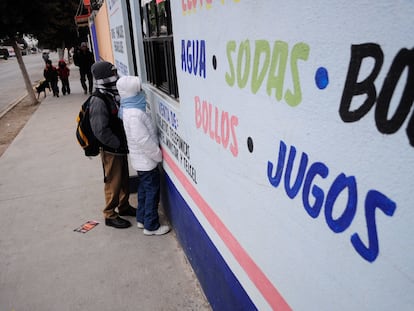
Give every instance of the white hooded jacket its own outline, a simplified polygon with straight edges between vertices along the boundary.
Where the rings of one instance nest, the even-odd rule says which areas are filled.
[[[141,90],[141,83],[139,77],[131,76],[122,76],[117,82],[117,86],[121,99],[120,117],[123,119],[123,123],[127,139],[130,159],[133,168],[137,171],[149,171],[157,167],[157,164],[162,161],[162,154],[159,145],[156,127],[150,115],[145,112],[146,106],[145,95]]]

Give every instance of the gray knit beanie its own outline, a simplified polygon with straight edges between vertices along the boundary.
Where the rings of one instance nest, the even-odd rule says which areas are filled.
[[[105,79],[117,75],[115,66],[109,62],[104,61],[101,61],[94,63],[91,68],[91,71],[93,75],[96,80]]]

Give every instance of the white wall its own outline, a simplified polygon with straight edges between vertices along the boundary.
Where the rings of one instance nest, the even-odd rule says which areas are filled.
[[[413,120],[412,108],[414,84],[413,27],[414,5],[413,1],[218,1],[171,1],[176,62],[180,96],[179,103],[149,96],[165,126],[163,132],[164,166],[215,245],[259,310],[279,307],[283,310],[412,310],[414,306],[414,251],[412,239],[414,235],[413,181],[414,151],[406,132],[409,120]],[[176,135],[184,144],[174,153],[170,143]],[[408,105],[407,114],[396,108],[405,101]],[[292,189],[299,170],[303,172],[296,189]],[[364,113],[357,112],[360,107],[369,105],[373,106]],[[286,169],[289,156],[293,159],[293,169]],[[276,172],[279,157],[281,161],[280,181]],[[298,169],[302,157],[304,170]]]

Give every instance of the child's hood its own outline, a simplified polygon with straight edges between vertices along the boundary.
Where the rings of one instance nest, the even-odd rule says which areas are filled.
[[[141,80],[139,77],[135,76],[123,76],[118,79],[118,80],[116,84],[119,94],[121,98],[126,98],[134,96],[141,92]]]

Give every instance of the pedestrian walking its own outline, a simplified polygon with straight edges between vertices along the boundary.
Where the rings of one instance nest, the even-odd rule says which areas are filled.
[[[49,52],[44,51],[42,54],[42,57],[45,63],[46,65],[46,63],[49,59]]]
[[[128,152],[127,141],[122,122],[118,117],[119,101],[119,95],[116,87],[116,83],[118,76],[115,67],[111,63],[104,61],[93,63],[91,70],[95,80],[96,91],[105,96],[105,100],[97,96],[92,96],[89,107],[91,128],[96,137],[102,145],[100,153],[104,174],[105,207],[103,211],[106,225],[118,228],[127,228],[131,226],[131,222],[119,216],[131,216],[136,217],[136,209],[129,205],[129,169],[127,156]]]
[[[44,77],[49,84],[52,89],[53,93],[53,96],[59,97],[58,78],[58,73],[56,67],[53,66],[51,60],[48,59],[46,62],[46,65],[43,73]]]
[[[86,42],[82,42],[80,48],[75,53],[74,57],[74,61],[75,65],[79,67],[81,85],[86,95],[89,89],[89,94],[92,94],[93,88],[93,77],[91,71],[91,67],[95,62],[93,53],[89,50]],[[86,78],[88,81],[88,87],[86,84]]]
[[[66,62],[63,59],[58,62],[58,67],[57,69],[59,78],[60,78],[62,86],[62,93],[63,95],[70,94],[70,85],[69,80],[70,70],[67,66]]]
[[[162,155],[159,145],[156,127],[150,115],[146,113],[146,99],[144,91],[142,91],[140,78],[135,76],[123,76],[117,82],[117,88],[121,97],[119,115],[123,122],[126,135],[131,163],[138,175],[138,204],[136,216],[137,224],[137,228],[143,228],[144,235],[162,235],[168,233],[170,229],[169,225],[160,225],[158,211],[158,206],[160,198],[160,174],[158,165],[162,160]]]

